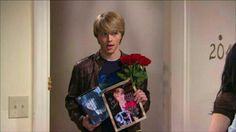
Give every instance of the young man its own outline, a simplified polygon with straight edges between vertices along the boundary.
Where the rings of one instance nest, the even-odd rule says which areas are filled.
[[[117,13],[113,12],[107,12],[102,14],[98,15],[93,25],[94,35],[97,39],[100,48],[98,52],[90,56],[85,58],[80,61],[74,66],[69,86],[68,93],[65,100],[66,104],[65,104],[70,116],[71,120],[75,122],[79,129],[84,132],[88,131],[103,132],[110,132],[114,131],[110,118],[107,119],[100,124],[96,125],[92,125],[89,121],[89,118],[83,110],[81,106],[76,102],[76,98],[90,89],[95,87],[105,80],[107,76],[117,71],[121,68],[121,64],[119,58],[125,54],[120,50],[120,44],[122,39],[125,32],[125,23],[123,17]],[[135,94],[136,101],[141,101],[144,106],[145,111],[148,111],[150,104],[150,99],[149,92],[147,89],[147,79],[143,86],[142,90],[137,90]],[[134,132],[140,129],[140,123],[132,126],[122,131],[127,131]]]

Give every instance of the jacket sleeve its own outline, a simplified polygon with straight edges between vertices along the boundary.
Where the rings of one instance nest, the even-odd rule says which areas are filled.
[[[69,84],[68,93],[65,99],[65,106],[69,114],[71,120],[75,122],[78,128],[83,131],[85,129],[82,125],[82,121],[80,117],[82,117],[84,113],[83,112],[82,107],[77,103],[76,98],[77,97],[81,94],[80,91],[80,89],[79,82],[81,78],[80,75],[80,71],[78,65],[75,65],[72,72],[71,79]]]
[[[148,87],[148,76],[147,78],[144,82],[141,89],[142,89],[145,94],[146,95],[148,100],[147,101],[143,106],[146,113],[148,110],[149,110],[151,101],[150,100],[150,93],[147,87]],[[146,73],[146,68],[145,71]]]

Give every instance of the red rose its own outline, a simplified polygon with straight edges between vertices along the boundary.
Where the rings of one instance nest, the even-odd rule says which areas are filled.
[[[128,56],[121,56],[120,61],[124,64],[131,65],[132,63],[130,58],[132,57]]]
[[[138,63],[139,60],[141,56],[140,54],[132,54],[130,55],[132,64]]]
[[[139,62],[138,63],[143,66],[146,66],[150,64],[151,62],[152,61],[144,56],[141,56]]]
[[[143,56],[140,54],[134,53],[136,54],[134,54],[123,56],[122,55],[120,59],[123,64],[131,65],[137,63],[143,66],[146,66],[151,63],[151,60],[147,58],[144,56]]]

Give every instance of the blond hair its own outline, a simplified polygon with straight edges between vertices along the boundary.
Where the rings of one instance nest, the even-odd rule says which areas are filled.
[[[120,32],[122,36],[123,37],[125,30],[125,23],[123,17],[119,14],[115,12],[110,11],[106,13],[103,13],[99,15],[98,16],[94,22],[93,28],[94,36],[97,37],[99,33],[107,33],[116,32]]]

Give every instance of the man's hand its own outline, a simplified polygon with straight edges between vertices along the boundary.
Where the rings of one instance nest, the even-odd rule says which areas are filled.
[[[94,125],[90,123],[88,115],[87,114],[84,118],[83,116],[82,123],[82,124],[87,130],[92,131],[98,126],[101,124]]]
[[[134,94],[136,103],[137,102],[141,102],[143,106],[147,101],[148,100],[146,95],[143,91],[139,89],[140,90],[137,90]]]

